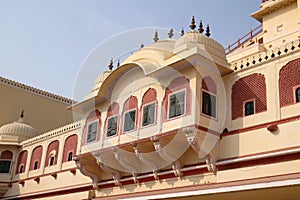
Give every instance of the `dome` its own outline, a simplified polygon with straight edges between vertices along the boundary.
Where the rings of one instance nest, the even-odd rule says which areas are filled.
[[[224,59],[226,59],[226,56],[224,47],[219,43],[213,39],[210,38],[205,35],[201,34],[198,32],[194,30],[193,30],[180,37],[176,42],[174,48],[174,53],[178,53],[184,50],[192,48],[197,46],[198,47],[205,49],[209,54],[212,54]]]
[[[21,114],[21,118],[17,121],[4,125],[1,127],[0,128],[0,141],[17,142],[21,142],[25,140],[29,139],[38,135],[38,132],[31,126],[25,123]]]
[[[97,96],[98,92],[101,87],[101,86],[107,77],[110,75],[111,71],[112,70],[107,70],[105,71],[97,77],[94,83],[94,85],[90,94],[85,97],[85,99],[87,99]]]

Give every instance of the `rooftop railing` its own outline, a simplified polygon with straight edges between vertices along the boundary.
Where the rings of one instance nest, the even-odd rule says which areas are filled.
[[[228,46],[225,50],[226,52],[226,54],[228,54],[237,49],[247,42],[251,40],[255,37],[262,32],[262,24],[257,27],[253,29],[247,34],[240,38],[235,42],[229,45]]]

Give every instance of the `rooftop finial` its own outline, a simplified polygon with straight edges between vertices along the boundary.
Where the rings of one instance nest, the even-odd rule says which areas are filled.
[[[113,68],[113,59],[111,58],[109,66],[108,65],[109,70],[112,70]]]
[[[143,42],[140,46],[140,48],[143,48],[144,46]]]
[[[169,38],[172,38],[173,34],[174,36],[173,32],[173,28],[171,28],[168,34]]]
[[[121,66],[120,65],[120,60],[118,60],[117,67]]]
[[[153,42],[157,42],[159,40],[158,35],[158,33],[156,29],[153,40],[155,41]]]
[[[193,15],[192,20],[190,26],[190,27],[193,31],[196,27],[195,23],[195,19]]]
[[[185,35],[184,34],[184,29],[182,28],[181,32],[181,36]]]
[[[198,28],[199,33],[203,33],[204,29],[203,30],[203,25],[202,20],[200,20],[199,29]]]
[[[206,35],[208,37],[210,37],[211,33],[210,35],[210,30],[209,25],[207,25],[206,32],[205,36]]]
[[[22,109],[20,116],[20,118],[24,118],[24,110]]]

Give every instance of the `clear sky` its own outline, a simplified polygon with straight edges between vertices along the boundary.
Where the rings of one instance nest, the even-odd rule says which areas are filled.
[[[73,90],[77,75],[83,62],[94,48],[109,37],[132,29],[149,27],[156,28],[173,28],[179,32],[182,27],[188,32],[191,18],[194,15],[198,23],[201,18],[205,24],[210,24],[212,37],[225,46],[233,42],[260,24],[249,15],[258,10],[261,0],[187,0],[183,1],[175,0],[154,0],[150,1],[134,0],[120,1],[98,0],[0,0],[0,76],[73,99]],[[110,58],[114,56],[109,54],[106,61],[101,61],[97,73],[88,78],[92,84],[99,73],[105,70],[109,62]],[[160,39],[167,38],[161,34]],[[117,45],[122,45],[120,41]],[[89,93],[89,88],[85,94]]]

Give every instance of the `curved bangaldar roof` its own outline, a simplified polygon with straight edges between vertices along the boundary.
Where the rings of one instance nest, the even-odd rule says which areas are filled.
[[[146,76],[151,73],[157,71],[166,66],[169,66],[179,61],[195,55],[198,55],[210,60],[217,65],[221,75],[227,74],[232,71],[229,67],[229,65],[227,61],[224,47],[219,43],[213,39],[195,30],[191,30],[177,39],[172,39],[170,38],[161,40],[157,40],[153,44],[143,47],[131,55],[126,59],[122,63],[117,69],[103,72],[96,80],[93,88],[90,94],[86,97],[84,101],[94,98],[102,94],[101,89],[106,90],[105,87],[105,83],[110,81],[114,82],[128,70],[134,67],[140,67],[143,71]],[[110,88],[113,85],[109,84]],[[71,106],[74,108],[77,106]],[[83,102],[78,104],[85,103]]]
[[[23,113],[23,111],[19,120],[2,126],[1,128],[0,126],[0,142],[3,143],[18,143],[36,136],[38,135],[38,133],[35,128],[25,123],[23,117],[24,117]]]

